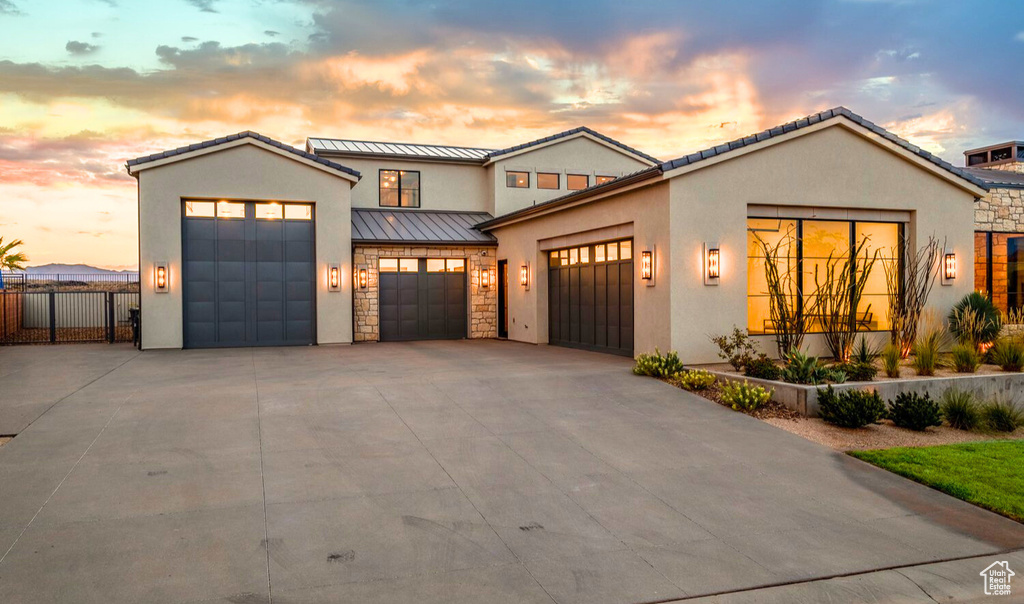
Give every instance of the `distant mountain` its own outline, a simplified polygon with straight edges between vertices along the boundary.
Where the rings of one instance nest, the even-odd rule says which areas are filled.
[[[32,275],[69,274],[84,275],[93,275],[110,274],[133,273],[138,271],[131,271],[125,270],[119,271],[100,268],[82,264],[60,264],[53,263],[45,265],[26,267],[25,273]]]

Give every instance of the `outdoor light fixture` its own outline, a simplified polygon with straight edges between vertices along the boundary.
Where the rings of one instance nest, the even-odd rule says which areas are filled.
[[[520,285],[529,291],[529,265],[528,263],[521,266],[520,271]]]
[[[653,256],[652,251],[645,250],[641,252],[641,264],[640,268],[641,272],[641,279],[649,281],[653,279]]]
[[[490,287],[490,269],[486,267],[481,269],[480,276],[480,287],[486,289]]]
[[[720,249],[716,243],[705,243],[704,248],[703,259],[704,285],[717,285],[721,276],[721,268]]]
[[[328,272],[328,290],[332,292],[340,291],[340,266],[337,264],[330,264]]]
[[[951,250],[946,250],[943,259],[943,285],[951,285],[956,278],[957,274],[957,263],[956,254]]]
[[[367,269],[363,268],[358,270],[358,284],[360,289],[366,289],[368,284],[368,274]]]
[[[155,262],[154,279],[154,289],[156,293],[169,293],[169,274],[167,262]]]

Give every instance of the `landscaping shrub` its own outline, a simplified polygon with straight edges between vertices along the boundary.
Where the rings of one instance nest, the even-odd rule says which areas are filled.
[[[638,375],[643,375],[661,378],[671,377],[678,373],[684,369],[683,365],[675,351],[669,351],[664,357],[656,347],[654,354],[645,353],[638,356],[635,361],[633,372]]]
[[[820,364],[819,360],[815,357],[804,354],[797,350],[793,350],[786,357],[786,364],[782,372],[782,377],[784,381],[797,384],[819,384],[827,380],[826,368]]]
[[[972,430],[978,426],[980,419],[979,406],[973,394],[969,392],[962,392],[952,388],[943,393],[940,403],[940,407],[945,420],[951,427],[961,430]]]
[[[675,380],[679,383],[680,386],[689,391],[699,391],[707,389],[716,381],[716,377],[707,371],[699,369],[695,370],[682,371],[675,376]]]
[[[890,343],[883,349],[881,357],[883,365],[886,375],[890,378],[899,378],[901,374],[901,366],[902,356],[900,348],[896,344]]]
[[[933,376],[937,368],[941,367],[941,347],[942,339],[938,332],[933,331],[925,334],[915,343],[912,350],[914,357],[911,363],[917,374],[921,376]]]
[[[1024,340],[1017,337],[1004,337],[997,340],[990,350],[989,355],[992,363],[1001,367],[1003,371],[1012,372],[1021,372],[1024,367]]]
[[[834,365],[833,368],[843,371],[850,381],[871,381],[876,377],[878,370],[874,363],[851,359],[851,361]]]
[[[751,386],[745,381],[741,384],[736,382],[723,384],[721,388],[721,398],[723,402],[730,406],[735,410],[744,411],[754,411],[769,401],[771,398],[773,391],[769,391],[759,386]]]
[[[885,404],[875,391],[845,390],[837,392],[830,386],[825,389],[818,389],[819,416],[826,422],[845,428],[859,428],[870,424],[877,423],[886,416]]]
[[[889,402],[888,415],[895,425],[917,431],[922,431],[931,426],[939,426],[942,422],[942,414],[938,403],[931,399],[927,393],[922,395],[912,392],[905,392],[897,395],[895,399]]]
[[[744,374],[748,377],[769,380],[778,380],[781,378],[782,370],[775,362],[766,355],[762,354],[751,360],[745,365]]]
[[[1000,312],[986,295],[979,292],[973,292],[963,297],[952,309],[948,318],[950,331],[960,343],[976,346],[993,343],[1000,333],[1002,326],[1002,318]]]
[[[847,373],[841,369],[834,367],[825,368],[822,373],[823,381],[839,384],[846,382],[848,377]]]
[[[953,367],[958,373],[975,373],[981,364],[982,358],[976,347],[972,344],[959,343],[952,348],[950,359]]]
[[[747,331],[734,326],[733,331],[730,335],[723,335],[711,337],[711,341],[719,347],[719,356],[730,364],[735,371],[740,371],[754,359],[756,348]]]
[[[981,414],[987,427],[993,430],[1004,432],[1013,432],[1024,423],[1024,413],[1014,404],[996,401],[992,401],[984,405],[981,410]]]
[[[880,355],[879,349],[869,344],[864,336],[861,336],[851,351],[849,363],[860,364],[873,365]]]

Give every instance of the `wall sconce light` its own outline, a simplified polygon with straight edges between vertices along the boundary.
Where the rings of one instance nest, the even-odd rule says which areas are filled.
[[[721,268],[720,249],[717,243],[704,243],[704,268],[704,285],[718,285],[721,274]]]
[[[520,271],[520,285],[529,291],[529,263],[528,263],[521,266]]]
[[[329,266],[328,277],[328,290],[332,292],[340,291],[340,266],[337,264],[332,264]]]
[[[480,288],[486,289],[490,287],[490,269],[487,267],[483,267],[480,272]]]
[[[957,278],[957,263],[956,254],[951,250],[946,250],[943,257],[943,274],[942,285],[952,285],[952,282]]]
[[[640,275],[642,280],[646,281],[647,285],[650,286],[654,284],[654,250],[641,250],[640,265]]]
[[[366,289],[368,285],[368,273],[367,269],[363,268],[358,270],[358,284],[360,289]]]
[[[167,262],[156,262],[154,268],[154,291],[157,293],[169,293],[169,271]]]

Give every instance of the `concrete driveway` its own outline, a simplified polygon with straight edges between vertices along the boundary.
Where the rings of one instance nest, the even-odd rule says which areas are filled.
[[[1024,547],[1024,527],[673,388],[629,373],[630,360],[584,352],[495,341],[463,341],[311,348],[145,352],[109,345],[0,348],[0,432],[20,431],[0,452],[0,602],[549,602],[650,602],[812,580],[999,552]],[[906,571],[865,590],[925,597]]]

